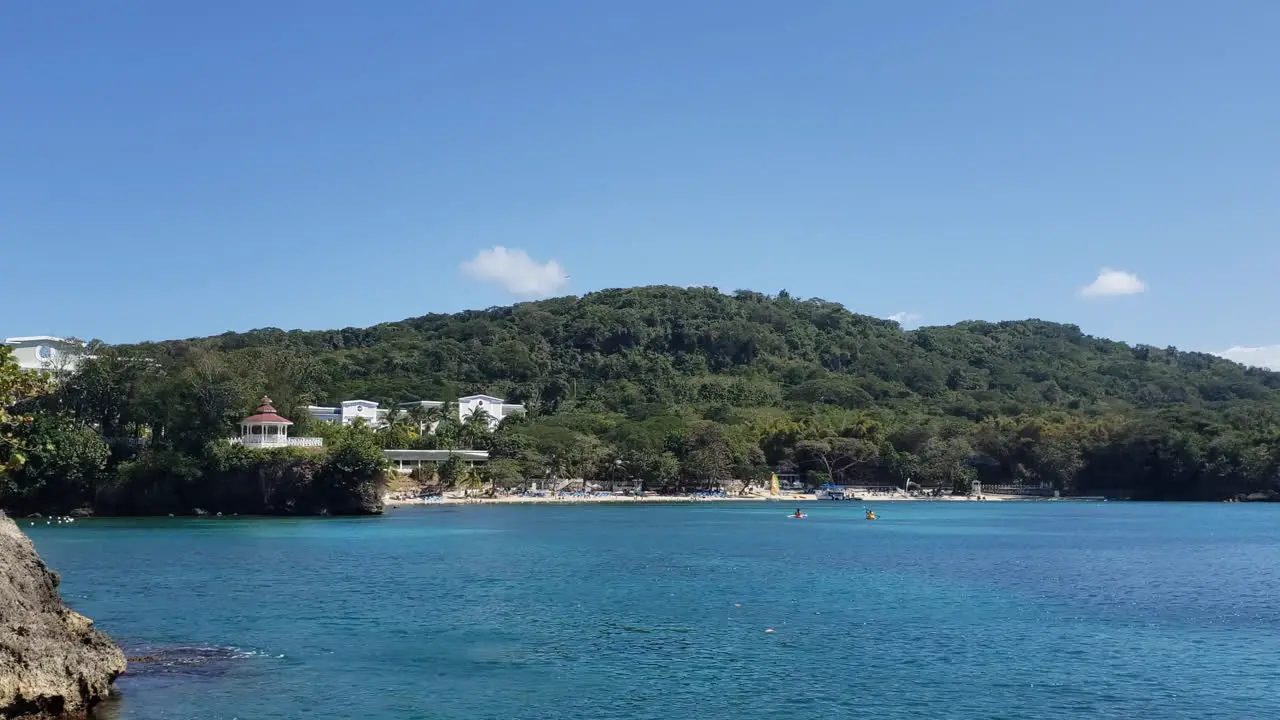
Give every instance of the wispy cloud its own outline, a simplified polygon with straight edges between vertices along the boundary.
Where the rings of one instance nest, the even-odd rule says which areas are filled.
[[[1271,345],[1269,346],[1237,346],[1215,354],[1228,359],[1246,365],[1280,371],[1280,345]]]
[[[565,289],[569,281],[569,276],[558,262],[551,260],[544,262],[535,261],[523,250],[495,246],[481,251],[472,259],[463,263],[460,269],[469,277],[496,284],[512,295],[529,299],[545,298]]]
[[[1108,268],[1103,268],[1095,280],[1090,284],[1080,289],[1079,294],[1085,298],[1092,298],[1138,294],[1145,291],[1146,285],[1134,273]]]
[[[887,319],[891,320],[905,327],[906,326],[915,324],[921,317],[918,313],[903,311],[888,316]]]

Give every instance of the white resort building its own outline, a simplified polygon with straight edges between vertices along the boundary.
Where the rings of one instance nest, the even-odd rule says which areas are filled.
[[[239,437],[229,439],[231,443],[251,448],[296,447],[323,447],[323,439],[318,437],[289,437],[288,432],[293,423],[279,414],[265,395],[255,413],[241,420]],[[409,473],[418,468],[444,462],[456,456],[468,465],[488,462],[489,452],[484,450],[456,449],[419,450],[413,449],[385,449],[382,454],[399,473]],[[315,419],[334,424],[349,425],[363,418],[374,430],[385,426],[388,410],[380,408],[377,402],[356,399],[345,401],[336,406],[306,406],[305,410]],[[481,408],[488,416],[491,430],[504,418],[525,412],[524,405],[507,403],[501,398],[485,395],[475,395],[460,398],[458,402],[458,420],[464,422]],[[419,401],[399,404],[400,410],[407,411],[414,406],[441,407],[446,404],[441,401]]]
[[[72,372],[83,355],[84,344],[77,340],[52,336],[26,336],[5,338],[3,344],[12,347],[14,357],[23,370],[65,371]]]
[[[358,419],[363,419],[372,427],[376,428],[381,426],[387,413],[386,409],[380,410],[377,402],[365,400],[347,400],[334,407],[318,406],[306,406],[307,412],[315,419],[326,422],[344,425],[350,425]]]
[[[377,402],[356,399],[345,401],[336,406],[306,406],[306,410],[314,419],[347,426],[358,419],[364,419],[373,429],[384,426],[388,410],[380,408]],[[488,415],[490,428],[495,428],[504,418],[525,412],[525,405],[508,403],[502,398],[485,395],[471,395],[457,399],[457,419],[462,423],[478,410],[482,410]],[[429,401],[402,402],[397,407],[403,411],[407,411],[416,406],[428,408],[439,408],[445,406],[445,401]]]
[[[473,413],[483,410],[489,418],[490,429],[495,429],[504,418],[519,414],[524,414],[526,410],[525,406],[521,404],[506,403],[505,399],[487,395],[480,394],[466,396],[459,398],[457,404],[458,421],[465,422]],[[418,401],[398,404],[401,409],[408,410],[416,405],[429,408],[444,406],[442,401]]]

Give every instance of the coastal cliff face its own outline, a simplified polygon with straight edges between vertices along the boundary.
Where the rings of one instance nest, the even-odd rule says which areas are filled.
[[[9,518],[0,513],[0,718],[84,718],[93,705],[111,693],[111,683],[127,668],[124,654],[104,633],[92,627],[93,621],[65,607],[57,591],[59,576],[42,562],[30,541]]]

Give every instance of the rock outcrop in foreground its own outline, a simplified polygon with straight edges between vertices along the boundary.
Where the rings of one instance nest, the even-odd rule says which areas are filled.
[[[111,693],[111,683],[127,668],[124,654],[104,633],[92,627],[92,621],[66,607],[57,592],[59,577],[42,562],[31,542],[12,520],[0,513],[0,718],[84,718],[92,706]]]

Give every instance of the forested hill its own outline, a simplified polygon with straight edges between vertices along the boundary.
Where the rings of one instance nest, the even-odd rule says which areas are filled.
[[[307,370],[318,402],[358,397],[386,401],[449,397],[480,391],[528,403],[542,413],[572,410],[633,414],[658,405],[737,408],[827,405],[850,409],[883,408],[974,419],[1059,409],[1085,415],[1167,407],[1227,408],[1239,404],[1280,408],[1280,373],[1247,368],[1212,355],[1125,344],[1086,336],[1075,326],[1039,321],[973,322],[903,331],[897,323],[850,312],[837,303],[739,291],[729,296],[714,289],[658,286],[606,291],[449,315],[435,314],[366,328],[325,331],[257,330],[165,344],[176,350],[185,344],[237,355],[279,349],[296,350],[319,364]]]
[[[527,404],[530,417],[465,441],[493,452],[486,476],[494,483],[530,478],[639,478],[652,487],[703,487],[793,471],[809,479],[964,489],[974,481],[1050,485],[1063,491],[1154,498],[1209,499],[1280,490],[1280,374],[1247,368],[1207,354],[1128,345],[1086,336],[1073,326],[1033,320],[923,328],[908,332],[890,321],[855,314],[834,303],[741,291],[728,296],[710,288],[645,287],[601,292],[452,315],[431,315],[367,328],[316,332],[268,330],[105,350],[65,386],[64,401],[106,434],[144,430],[195,458],[211,438],[225,437],[264,391],[282,408],[356,398],[393,402],[489,393]],[[428,448],[462,441],[460,435],[411,435],[402,427],[378,433],[382,444]]]

